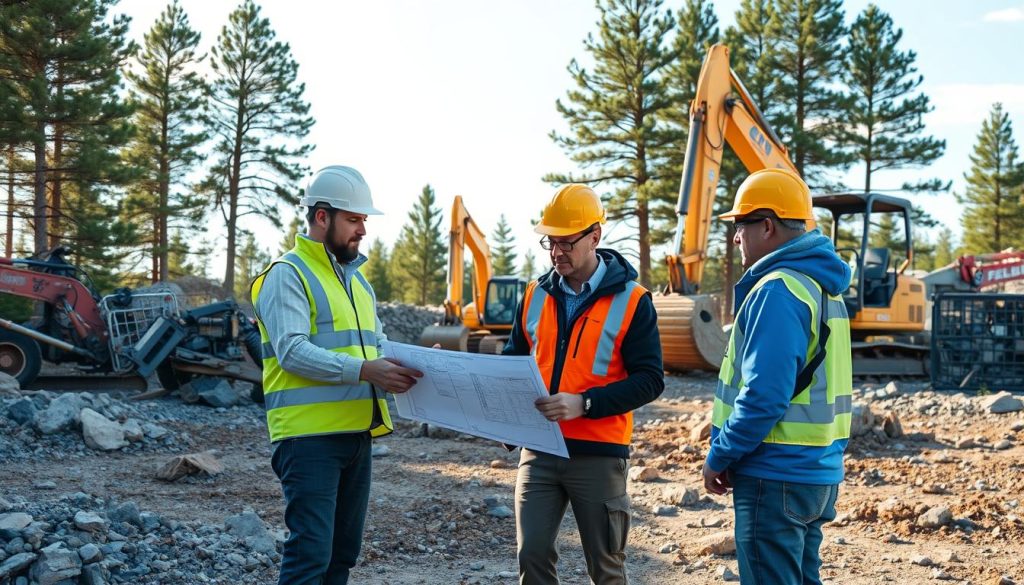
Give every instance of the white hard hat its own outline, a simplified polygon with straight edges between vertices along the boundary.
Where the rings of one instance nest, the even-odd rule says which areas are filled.
[[[369,187],[360,173],[351,167],[337,165],[333,165],[321,169],[312,175],[308,181],[304,195],[299,202],[301,206],[312,207],[319,203],[325,204],[333,208],[359,214],[370,215],[382,215],[382,212],[374,208]]]

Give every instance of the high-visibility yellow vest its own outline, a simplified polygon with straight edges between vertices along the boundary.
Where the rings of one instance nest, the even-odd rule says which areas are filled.
[[[770,273],[758,281],[748,294],[747,298],[766,283],[777,279],[782,281],[790,292],[811,310],[811,330],[805,363],[812,363],[812,359],[819,350],[819,336],[821,332],[822,300],[827,304],[827,324],[831,332],[825,344],[825,356],[813,373],[810,383],[795,395],[783,417],[772,429],[763,442],[770,443],[812,446],[827,446],[836,440],[849,438],[852,406],[852,361],[849,322],[845,305],[840,295],[823,295],[819,284],[802,273],[789,269],[780,269]],[[713,425],[720,429],[733,411],[735,401],[744,385],[740,366],[747,350],[740,317],[746,305],[745,300],[737,314],[737,319],[730,336],[727,352],[720,370],[713,410]]]
[[[384,397],[366,381],[354,385],[314,380],[286,371],[275,356],[264,323],[257,319],[262,343],[263,384],[268,426],[272,442],[295,437],[368,431],[375,437],[392,432],[393,426]],[[376,323],[374,297],[370,285],[358,271],[350,280],[346,291],[323,244],[300,236],[293,249],[267,267],[253,282],[251,294],[254,307],[258,307],[258,299],[266,274],[275,264],[288,264],[294,268],[302,281],[311,309],[309,339],[313,344],[324,349],[369,360],[377,359]]]

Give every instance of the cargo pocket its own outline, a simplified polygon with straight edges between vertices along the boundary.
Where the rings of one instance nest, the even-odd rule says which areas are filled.
[[[788,483],[783,483],[783,493],[784,507],[786,515],[793,519],[806,524],[813,522],[822,517],[828,504],[834,486],[824,485],[800,485]]]
[[[630,503],[629,496],[625,494],[605,501],[605,506],[609,521],[608,524],[609,552],[612,554],[620,554],[624,552],[630,523]]]

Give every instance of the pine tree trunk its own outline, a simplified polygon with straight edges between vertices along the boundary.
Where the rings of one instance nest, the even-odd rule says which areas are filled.
[[[8,191],[6,225],[5,256],[9,258],[13,256],[13,239],[15,207],[15,167],[16,159],[14,146],[10,145],[7,152],[8,162],[8,168],[7,187]]]
[[[169,278],[168,261],[168,217],[170,168],[168,148],[168,121],[165,113],[161,129],[161,152],[159,174],[159,206],[157,212],[157,232],[156,237],[158,254],[157,255],[157,279],[164,282]]]
[[[650,275],[651,263],[650,240],[649,215],[648,203],[645,199],[637,202],[638,206],[637,212],[638,222],[639,256],[639,274],[640,284],[647,288],[650,288]]]
[[[35,162],[34,175],[34,200],[33,204],[34,228],[34,254],[40,254],[47,249],[47,212],[46,173],[47,169],[46,160],[45,121],[38,121],[36,129],[38,134],[34,147]]]
[[[62,167],[63,129],[60,124],[55,124],[54,129],[53,175],[51,203],[52,223],[49,236],[49,244],[50,248],[58,246],[62,239],[61,227],[62,209]]]

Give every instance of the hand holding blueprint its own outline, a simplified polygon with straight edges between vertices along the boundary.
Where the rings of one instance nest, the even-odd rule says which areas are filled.
[[[458,431],[568,458],[566,446],[558,424],[546,419],[533,404],[536,399],[549,395],[532,356],[504,356],[464,353],[383,341],[383,355],[399,360],[405,365],[422,371],[424,375],[408,392],[394,395],[400,416]]]

